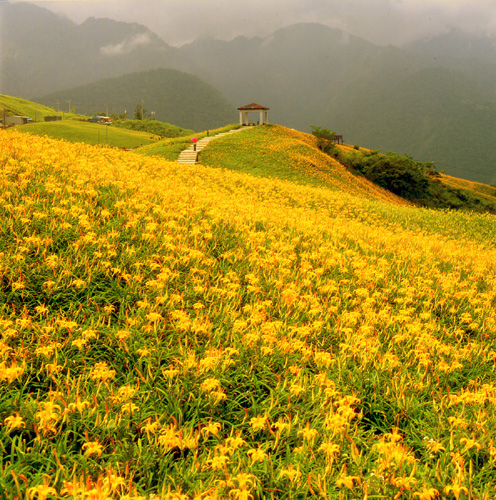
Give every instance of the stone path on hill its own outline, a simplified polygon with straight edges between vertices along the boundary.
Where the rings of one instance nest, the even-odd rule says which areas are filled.
[[[198,154],[201,150],[207,146],[209,142],[213,140],[221,137],[227,135],[239,132],[246,129],[244,128],[240,128],[238,129],[234,129],[227,132],[220,133],[216,135],[208,136],[201,139],[196,143],[196,150],[195,152],[193,143],[188,149],[182,151],[179,156],[177,161],[180,163],[196,164],[199,163]]]

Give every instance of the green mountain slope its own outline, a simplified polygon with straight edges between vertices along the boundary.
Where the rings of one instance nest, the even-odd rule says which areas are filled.
[[[496,183],[496,161],[492,147],[496,140],[496,102],[486,91],[460,72],[441,68],[429,68],[415,73],[384,87],[377,82],[358,99],[352,89],[347,99],[342,100],[335,115],[334,121],[347,138],[353,137],[353,141],[368,147],[380,147],[383,151],[390,150],[405,153],[423,161],[434,161],[439,170],[445,170],[452,175],[477,180],[488,184]],[[355,107],[350,113],[350,105]]]
[[[52,106],[58,101],[63,102],[70,101],[77,111],[87,113],[100,111],[108,106],[109,113],[121,113],[127,111],[128,117],[132,118],[137,105],[143,101],[145,110],[154,113],[155,118],[187,129],[204,130],[217,127],[232,122],[236,115],[235,108],[215,89],[196,76],[175,70],[162,68],[143,72],[129,74],[118,77],[106,79],[41,97],[39,101]]]

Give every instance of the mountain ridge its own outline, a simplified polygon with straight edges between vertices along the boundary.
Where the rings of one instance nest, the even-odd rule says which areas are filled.
[[[185,70],[184,56],[180,56],[176,48],[170,46],[148,28],[137,23],[128,23],[102,18],[98,19],[90,18],[81,24],[77,24],[48,10],[28,3],[12,4],[0,2],[0,16],[3,20],[2,45],[11,48],[2,52],[1,66],[7,76],[3,78],[1,93],[34,97],[104,78],[160,67]],[[144,35],[147,43],[133,43],[133,36]],[[117,50],[101,51],[105,47],[113,47]],[[40,24],[40,15],[44,20]]]

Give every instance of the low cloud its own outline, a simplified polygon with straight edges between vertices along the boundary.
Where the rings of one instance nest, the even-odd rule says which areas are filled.
[[[88,17],[108,17],[118,20],[143,24],[172,45],[180,45],[206,34],[221,39],[230,39],[238,35],[253,36],[268,36],[278,29],[299,22],[318,22],[339,29],[381,45],[405,43],[417,39],[437,35],[455,28],[474,34],[496,34],[496,0],[379,0],[162,0],[33,0],[34,3],[64,14],[76,22],[82,22]],[[111,54],[133,49],[125,44],[105,47],[105,51]]]
[[[113,56],[125,54],[129,53],[137,47],[149,44],[151,41],[149,34],[144,33],[142,34],[138,34],[125,40],[120,43],[107,45],[100,48],[101,53],[107,56]]]

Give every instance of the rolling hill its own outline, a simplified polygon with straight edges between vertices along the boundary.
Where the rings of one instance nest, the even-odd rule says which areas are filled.
[[[209,166],[246,173],[258,177],[282,179],[301,184],[345,191],[364,198],[377,199],[391,203],[434,208],[496,213],[496,188],[486,185],[444,175],[436,171],[430,163],[417,162],[410,157],[393,153],[383,154],[356,146],[336,145],[328,154],[322,151],[316,136],[277,125],[270,124],[264,126],[247,128],[235,136],[225,136],[210,143],[198,156],[201,163]],[[148,156],[158,156],[170,160],[176,160],[182,150],[190,147],[190,136],[177,139],[173,138],[158,141],[153,144],[139,148],[134,152]],[[368,173],[366,165],[374,164],[373,174]],[[212,136],[231,127],[210,132]],[[204,134],[196,134],[197,138],[204,138]]]
[[[65,121],[42,123],[36,123],[28,124],[16,127],[19,132],[24,133],[51,137],[55,139],[62,139],[72,142],[82,142],[94,145],[106,145],[114,147],[130,149],[152,143],[161,137],[145,132],[129,130],[93,123],[89,123],[73,120],[63,120]]]
[[[27,116],[35,121],[43,121],[46,116],[52,116],[57,115],[56,110],[50,107],[29,100],[6,95],[0,95],[0,118],[3,118],[4,109],[7,115],[16,115]],[[69,113],[65,116],[71,116]]]

